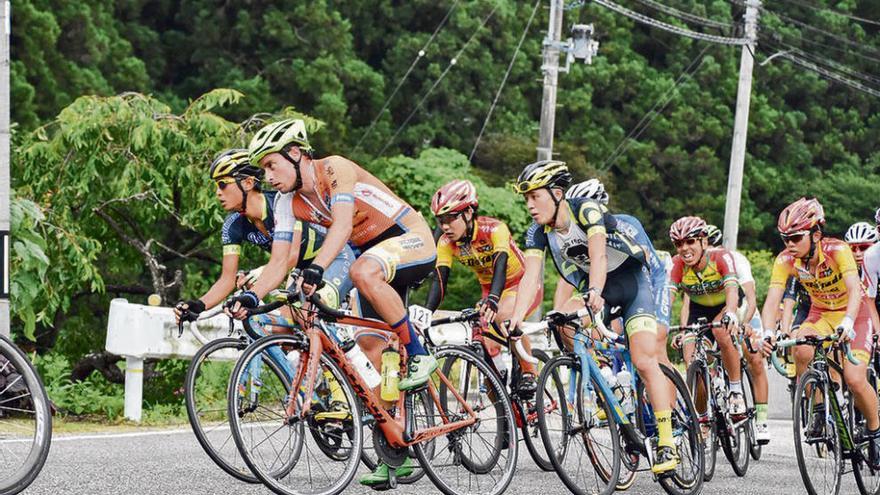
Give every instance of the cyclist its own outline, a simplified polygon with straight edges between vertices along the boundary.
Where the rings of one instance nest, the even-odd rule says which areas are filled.
[[[231,149],[220,153],[213,161],[209,169],[209,175],[216,185],[216,195],[222,207],[229,213],[224,222],[221,233],[223,252],[221,276],[206,293],[197,299],[179,302],[175,307],[175,315],[178,322],[196,319],[201,312],[222,302],[235,288],[242,242],[248,242],[266,251],[279,250],[268,266],[279,267],[280,278],[271,288],[277,287],[287,272],[294,268],[304,268],[315,256],[323,241],[323,229],[299,222],[285,226],[279,224],[273,206],[278,195],[275,191],[262,191],[260,184],[264,174],[261,168],[251,165],[247,149]],[[349,251],[334,267],[330,287],[344,295],[352,287],[347,272],[354,254]],[[285,240],[293,245],[291,250],[284,244]]]
[[[633,216],[624,214],[614,214],[621,231],[627,234],[643,248],[647,255],[654,300],[655,315],[657,320],[658,361],[674,369],[668,357],[666,346],[671,310],[671,302],[669,294],[669,280],[665,261],[655,249],[641,222]],[[597,202],[607,207],[610,198],[602,182],[595,178],[571,186],[566,192],[565,199],[586,198]],[[583,300],[578,297],[573,297],[574,287],[560,276],[554,297],[554,308],[566,312],[574,311],[583,307]],[[670,393],[674,395],[674,387],[670,387]]]
[[[733,259],[738,283],[745,296],[746,305],[744,313],[740,315],[740,320],[745,322],[745,329],[746,337],[757,340],[753,348],[759,349],[764,338],[769,336],[771,332],[763,330],[760,316],[757,311],[756,283],[752,275],[751,264],[745,256],[738,251],[729,251]],[[755,397],[756,423],[756,440],[761,444],[769,443],[770,433],[767,423],[768,411],[768,383],[765,359],[760,351],[751,352],[746,347],[745,354],[752,373]],[[707,238],[711,247],[721,248],[723,235],[720,229],[714,225],[707,225]]]
[[[746,411],[741,380],[740,355],[731,337],[738,327],[737,311],[741,295],[737,281],[734,262],[730,253],[724,248],[709,249],[706,223],[701,217],[687,216],[676,220],[670,227],[670,237],[677,251],[674,257],[671,277],[673,296],[680,291],[689,296],[689,302],[682,310],[682,325],[695,323],[700,317],[713,322],[726,318],[728,323],[725,328],[714,329],[712,334],[721,352],[721,359],[730,379],[730,393],[728,400],[731,415],[744,415]],[[692,358],[694,344],[684,342],[684,361],[688,366]]]
[[[845,341],[851,341],[853,355],[862,363],[854,365],[847,360],[842,361],[844,378],[855,399],[855,404],[866,418],[867,430],[862,437],[869,441],[869,463],[880,469],[880,422],[877,393],[867,382],[867,364],[870,356],[872,327],[867,304],[861,304],[865,296],[860,283],[857,266],[851,251],[845,242],[823,235],[825,220],[824,211],[818,200],[801,198],[781,211],[777,226],[786,248],[775,259],[770,283],[762,314],[764,326],[773,324],[788,276],[796,276],[811,296],[811,309],[807,318],[798,331],[798,337],[814,335],[826,336],[837,331]],[[801,375],[813,357],[813,348],[809,346],[798,346],[794,348],[797,376]],[[820,437],[825,426],[824,405],[818,403],[808,430],[809,436]]]
[[[655,411],[659,440],[652,470],[655,474],[668,473],[679,464],[672,431],[669,391],[657,360],[656,322],[644,248],[618,229],[618,222],[601,203],[582,198],[564,199],[564,192],[571,182],[571,175],[563,161],[543,160],[527,165],[516,180],[515,191],[523,195],[534,222],[526,233],[525,252],[525,269],[508,329],[516,329],[525,317],[539,287],[543,269],[544,251],[549,249],[558,272],[581,293],[592,310],[599,312],[606,305],[622,307],[624,324],[634,364],[644,382]]]
[[[454,180],[441,187],[432,198],[431,209],[443,233],[437,244],[436,277],[430,289],[426,306],[433,312],[440,304],[445,294],[453,259],[470,268],[475,272],[482,289],[482,298],[479,304],[485,322],[494,322],[496,330],[502,327],[502,322],[509,319],[512,312],[519,283],[523,273],[523,256],[505,223],[497,219],[485,216],[477,216],[478,198],[474,185],[469,180]],[[535,378],[537,371],[534,364],[521,357],[522,374],[519,384],[519,391],[527,396],[533,394],[537,387]],[[537,292],[528,311],[529,315],[538,308],[543,298],[543,288]],[[493,358],[500,353],[500,346],[490,339],[484,342]],[[523,346],[531,357],[531,346],[528,336],[522,335]]]

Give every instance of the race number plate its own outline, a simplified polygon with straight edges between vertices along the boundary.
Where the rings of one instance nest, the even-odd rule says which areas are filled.
[[[424,331],[430,327],[432,319],[432,312],[427,308],[417,305],[411,305],[409,308],[409,315],[410,321],[418,330]]]

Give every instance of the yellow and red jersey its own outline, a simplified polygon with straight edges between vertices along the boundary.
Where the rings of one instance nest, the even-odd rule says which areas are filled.
[[[686,265],[680,255],[675,255],[672,260],[673,266],[670,276],[670,282],[674,290],[685,292],[690,297],[691,301],[702,306],[713,307],[725,304],[726,300],[726,287],[738,285],[734,260],[730,252],[722,248],[703,251],[707,261],[706,266],[701,270]]]
[[[845,242],[832,238],[824,238],[819,241],[818,247],[818,262],[815,274],[811,273],[803,261],[785,252],[779,254],[774,263],[771,276],[770,287],[784,288],[789,275],[798,279],[810,296],[812,307],[821,310],[841,310],[846,308],[849,300],[849,296],[844,279],[847,274],[857,273],[857,265],[850,248]],[[862,293],[856,296],[861,297]]]
[[[473,270],[477,276],[479,283],[485,287],[491,285],[493,276],[493,261],[496,253],[507,253],[508,258],[507,262],[505,287],[515,286],[519,281],[524,271],[523,255],[513,239],[509,230],[505,223],[495,218],[480,216],[475,221],[474,231],[471,239],[454,242],[442,235],[438,241],[437,250],[437,267],[451,267],[454,259]]]

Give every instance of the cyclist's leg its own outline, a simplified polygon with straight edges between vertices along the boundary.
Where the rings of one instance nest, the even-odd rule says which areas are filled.
[[[655,314],[657,321],[657,354],[658,362],[672,369],[677,369],[672,364],[669,358],[667,347],[671,310],[671,301],[667,281],[667,275],[665,269],[661,272],[657,273],[651,273],[651,281],[654,297]],[[667,381],[670,398],[670,409],[672,408],[676,399],[676,393],[674,384],[670,381]]]
[[[352,267],[356,260],[352,248],[346,245],[325,270],[323,278],[325,285],[318,292],[325,304],[333,308],[339,308],[341,304],[352,288],[353,284],[350,275]]]
[[[759,348],[755,348],[757,352],[753,353],[749,351],[748,346],[744,347],[746,359],[751,372],[754,390],[754,398],[756,413],[756,424],[761,425],[766,424],[769,393],[766,361]],[[750,326],[755,335],[759,336],[763,335],[763,330],[761,322],[757,314],[752,319]]]
[[[870,359],[873,333],[873,328],[867,306],[870,302],[865,298],[862,302],[854,327],[856,331],[856,338],[850,343],[853,356],[861,363],[856,365],[843,358],[844,379],[853,395],[856,406],[865,417],[869,434],[876,433],[880,426],[880,416],[878,416],[878,399],[877,392],[867,381],[867,367]],[[831,323],[836,327],[840,323],[835,321]]]
[[[408,313],[403,303],[403,298],[408,287],[427,276],[431,271],[436,258],[436,249],[430,232],[426,226],[402,235],[386,239],[365,251],[352,267],[351,278],[362,299],[361,306],[364,314],[368,316],[373,312],[390,325],[411,358],[407,377],[402,380],[399,385],[402,390],[413,388],[422,385],[436,368],[436,360],[430,356],[418,340],[415,330],[409,322]]]
[[[822,318],[822,311],[811,309],[807,316],[799,328],[797,334],[797,338],[804,338],[809,336],[826,335],[832,330]],[[792,352],[796,368],[796,375],[798,378],[805,372],[807,367],[812,360],[814,355],[814,348],[811,346],[804,345],[802,346],[795,346]]]
[[[732,392],[738,387],[738,391],[741,395],[741,380],[740,357],[739,352],[726,328],[714,328],[712,333],[721,354],[721,360],[730,380]],[[724,311],[724,306],[718,306],[719,311],[711,321],[718,321],[723,317]]]

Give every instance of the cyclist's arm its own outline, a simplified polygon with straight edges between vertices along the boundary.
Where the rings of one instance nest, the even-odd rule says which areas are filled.
[[[769,286],[762,311],[762,324],[764,328],[775,328],[777,316],[777,312],[784,293],[784,287],[778,286]],[[782,330],[785,331],[786,327],[785,319],[787,315],[783,314]],[[789,326],[791,322],[791,317],[789,317]]]
[[[294,235],[288,252],[287,263],[287,273],[297,267],[299,260],[301,244],[303,239],[304,231],[305,226],[301,222],[297,221],[294,230]]]
[[[199,298],[204,304],[206,308],[211,308],[222,302],[224,298],[230,294],[235,289],[236,275],[239,263],[239,254],[225,254],[222,259],[222,271],[219,278],[204,295]]]
[[[588,246],[590,262],[589,277],[589,288],[594,288],[599,296],[602,294],[607,278],[607,249],[606,245],[607,237],[604,232],[592,234],[588,239]]]
[[[507,252],[496,252],[493,258],[493,275],[488,296],[494,298],[496,302],[499,300],[506,283],[506,276],[508,256]]]
[[[860,279],[858,275],[857,271],[851,271],[844,274],[844,281],[846,285],[848,296],[849,294],[846,312],[846,316],[855,321],[859,311],[863,293]]]
[[[290,233],[275,232],[271,250],[270,259],[257,280],[252,287],[251,290],[261,299],[272,290],[280,286],[284,281],[288,273],[288,261],[290,257],[289,252],[295,246],[299,246],[302,231]]]
[[[433,312],[438,308],[445,296],[449,276],[451,271],[449,266],[437,266],[435,269],[435,276],[428,294],[425,307]]]
[[[747,307],[743,323],[747,323],[751,321],[756,312],[757,308],[756,285],[754,281],[743,283],[741,286],[745,295]]]
[[[356,183],[356,174],[354,168],[349,165],[346,160],[340,158],[327,163],[326,170],[331,189],[331,211],[332,223],[329,228],[321,248],[312,263],[325,268],[335,259],[350,239],[353,227],[353,218],[355,210],[354,188]]]
[[[690,302],[690,298],[688,294],[684,292],[682,299],[682,306],[680,312],[680,323],[682,326],[686,326],[689,320]],[[675,294],[676,292],[674,291],[671,293]],[[674,303],[674,297],[673,300]]]
[[[780,324],[781,331],[786,334],[790,334],[794,318],[794,309],[797,302],[795,299],[787,298],[783,298],[782,302],[783,306]],[[762,314],[762,316],[762,322],[764,319]],[[774,315],[774,320],[776,319]]]
[[[512,316],[510,330],[524,320],[529,309],[540,286],[543,267],[543,251],[531,250],[527,250],[524,262],[524,273],[519,284]]]
[[[553,308],[557,310],[563,306],[572,296],[575,290],[575,287],[568,283],[561,275],[558,279],[554,295],[553,304]]]

